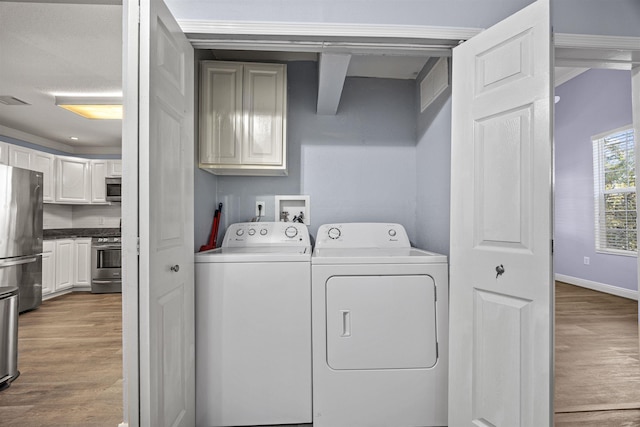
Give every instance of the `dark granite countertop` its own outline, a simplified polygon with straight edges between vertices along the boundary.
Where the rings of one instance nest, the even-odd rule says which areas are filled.
[[[109,237],[120,236],[121,232],[120,228],[68,228],[64,229],[47,229],[43,230],[43,237],[45,240],[50,239],[55,239],[79,237]]]

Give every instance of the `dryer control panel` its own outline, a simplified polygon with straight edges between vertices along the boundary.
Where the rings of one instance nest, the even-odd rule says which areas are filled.
[[[316,242],[316,248],[410,248],[411,246],[408,236],[405,229],[401,224],[389,223],[341,223],[337,224],[326,224],[319,227]]]
[[[245,223],[238,223],[230,225],[225,234],[222,247],[247,247],[270,246],[310,246],[310,240],[307,226],[299,223],[283,222],[247,222]]]

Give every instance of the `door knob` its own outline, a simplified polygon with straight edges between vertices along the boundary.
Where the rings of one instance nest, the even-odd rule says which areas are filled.
[[[176,265],[170,267],[170,270],[174,272],[178,272],[180,268],[179,265],[176,264]]]
[[[505,270],[502,264],[498,266],[496,266],[496,273],[497,271],[496,278],[497,278],[502,275],[505,271]]]

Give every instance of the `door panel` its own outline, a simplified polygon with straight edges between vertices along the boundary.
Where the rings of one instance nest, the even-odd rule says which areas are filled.
[[[430,276],[423,275],[389,276],[333,276],[326,281],[327,363],[331,368],[336,370],[369,369],[432,368],[437,360],[435,289],[435,282]]]
[[[253,64],[245,65],[244,76],[243,104],[245,117],[243,149],[242,151],[243,163],[263,165],[279,165],[283,163],[283,147],[282,149],[284,127],[283,120],[285,113],[282,108],[285,104],[283,99],[285,91],[284,87],[286,79],[284,67],[276,65],[262,65]]]
[[[194,318],[193,238],[194,84],[194,66],[193,49],[162,0],[141,1],[139,49],[139,168],[138,172],[140,253],[139,257],[140,333],[140,424],[144,426],[195,426],[195,341]]]
[[[553,288],[551,255],[552,140],[551,51],[549,0],[540,0],[455,48],[453,55],[453,82],[451,240],[450,383],[449,426],[552,426],[553,333]]]

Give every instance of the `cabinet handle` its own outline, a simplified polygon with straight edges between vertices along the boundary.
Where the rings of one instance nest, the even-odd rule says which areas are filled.
[[[176,264],[176,265],[170,267],[170,270],[174,272],[178,272],[180,268],[179,265]]]

